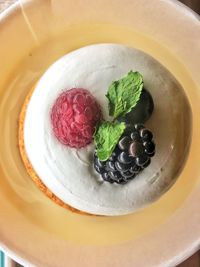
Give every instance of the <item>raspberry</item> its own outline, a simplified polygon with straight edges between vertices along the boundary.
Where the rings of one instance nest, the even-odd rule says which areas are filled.
[[[112,183],[124,184],[131,180],[145,168],[148,167],[151,162],[151,157],[153,157],[155,153],[155,145],[152,140],[153,136],[152,132],[144,127],[144,125],[140,124],[128,125],[124,134],[120,139],[114,151],[110,157],[107,161],[100,161],[96,153],[94,155],[94,167],[97,172],[102,176],[103,180]]]
[[[73,88],[62,93],[56,100],[52,108],[51,113],[51,119],[54,133],[58,140],[63,144],[72,147],[79,148],[83,147],[92,142],[92,138],[94,133],[96,124],[101,120],[102,116],[100,106],[92,95],[88,90],[80,88]]]

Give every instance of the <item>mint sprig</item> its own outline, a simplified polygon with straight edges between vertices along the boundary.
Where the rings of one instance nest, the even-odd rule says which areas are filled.
[[[122,123],[118,122],[117,121],[113,122],[102,121],[97,127],[94,135],[94,139],[96,147],[96,152],[98,157],[100,161],[105,161],[109,158],[116,146],[119,140],[125,129],[125,123],[121,122]]]
[[[128,75],[117,81],[112,82],[108,89],[108,93],[106,95],[109,101],[109,115],[114,117],[114,121],[113,122],[103,121],[96,127],[96,130],[94,135],[94,139],[96,147],[96,152],[98,157],[100,161],[106,161],[111,155],[116,146],[126,127],[125,123],[117,121],[115,119],[119,119],[120,117],[124,116],[132,110],[132,109],[137,103],[140,97],[143,87],[143,76],[138,72],[129,71]]]
[[[137,103],[140,97],[142,89],[143,89],[143,79],[142,75],[138,72],[135,72],[131,71],[127,74],[128,75],[117,81],[112,82],[112,83],[109,87],[108,92],[106,95],[109,101],[109,115],[114,117],[114,119],[119,118],[117,117],[123,116],[131,111],[131,110]]]

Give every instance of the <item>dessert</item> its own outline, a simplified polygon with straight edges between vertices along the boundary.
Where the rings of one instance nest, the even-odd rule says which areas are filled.
[[[127,214],[142,208],[159,198],[162,194],[170,188],[175,181],[182,167],[186,157],[189,145],[190,135],[188,131],[191,122],[189,105],[181,87],[171,74],[159,63],[148,55],[138,50],[121,45],[109,44],[98,44],[79,49],[68,54],[57,61],[46,71],[35,87],[25,110],[25,119],[19,120],[24,130],[20,131],[19,140],[24,140],[24,145],[20,149],[24,162],[29,161],[32,175],[39,178],[44,188],[62,205],[67,207],[71,206],[82,212],[98,215],[118,215]],[[140,92],[137,101],[125,111],[124,110],[119,114],[117,109],[108,108],[108,101],[112,102],[112,97],[109,97],[108,90],[113,81],[118,81],[124,78],[129,72],[135,73],[141,73],[143,77],[135,91]],[[99,158],[97,143],[91,138],[96,127],[95,137],[100,127],[97,123],[109,125],[112,123],[112,127],[117,127],[117,137],[102,162]],[[92,108],[84,104],[77,108],[75,104],[76,92],[90,96],[89,105],[93,102]],[[128,166],[127,172],[122,172],[124,162],[127,151],[134,160],[134,165]],[[68,101],[66,107],[63,99],[72,92],[72,100]],[[66,118],[59,125],[58,113]],[[61,103],[61,111],[57,112],[57,102]],[[108,173],[113,166],[114,161],[114,174]],[[99,172],[107,168],[102,177]],[[79,126],[74,132],[74,128],[77,122]],[[74,112],[71,118],[70,107]],[[129,132],[128,124],[132,124]],[[77,119],[76,114],[82,114]],[[83,131],[83,125],[88,125]]]

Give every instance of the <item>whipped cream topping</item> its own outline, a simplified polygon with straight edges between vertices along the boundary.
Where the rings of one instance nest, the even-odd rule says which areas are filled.
[[[190,123],[190,108],[182,88],[166,68],[147,54],[135,49],[115,44],[98,44],[81,48],[64,56],[54,63],[45,73],[39,81],[34,91],[27,109],[24,128],[24,134],[25,148],[29,159],[35,171],[46,186],[57,196],[66,203],[78,209],[89,213],[101,215],[121,215],[130,213],[144,207],[158,198],[173,185],[182,166],[188,150],[190,135],[188,131]],[[76,149],[65,146],[56,139],[53,132],[50,115],[52,107],[57,97],[64,91],[73,88],[84,88],[90,91],[100,104],[104,118],[109,121],[108,104],[105,95],[110,84],[114,80],[118,80],[131,70],[138,71],[144,76],[144,85],[151,93],[154,99],[155,109],[150,119],[146,125],[153,131],[156,144],[156,154],[152,160],[151,165],[130,182],[124,185],[111,184],[103,181],[93,168],[93,162],[94,144],[90,144],[84,148]]]

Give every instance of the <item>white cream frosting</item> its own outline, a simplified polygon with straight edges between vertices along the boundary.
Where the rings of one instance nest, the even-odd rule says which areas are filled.
[[[190,109],[181,87],[173,77],[162,65],[146,54],[135,49],[120,45],[110,44],[97,44],[79,49],[70,53],[56,61],[45,73],[39,81],[32,95],[27,111],[24,128],[24,134],[25,148],[29,159],[35,171],[46,186],[57,196],[66,203],[82,211],[102,215],[121,215],[130,213],[143,207],[160,197],[174,182],[183,164],[188,149],[189,139],[188,131],[190,120]],[[94,150],[93,144],[81,149],[73,149],[63,145],[54,137],[50,116],[50,111],[55,100],[63,90],[79,87],[87,89],[94,95],[101,106],[104,118],[109,120],[107,100],[105,94],[111,82],[121,78],[131,70],[141,72],[144,78],[145,87],[150,91],[154,99],[155,109],[152,116],[147,125],[154,133],[154,139],[156,143],[156,154],[150,166],[142,172],[134,179],[125,185],[110,184],[102,181],[98,174],[94,171],[92,159]]]

